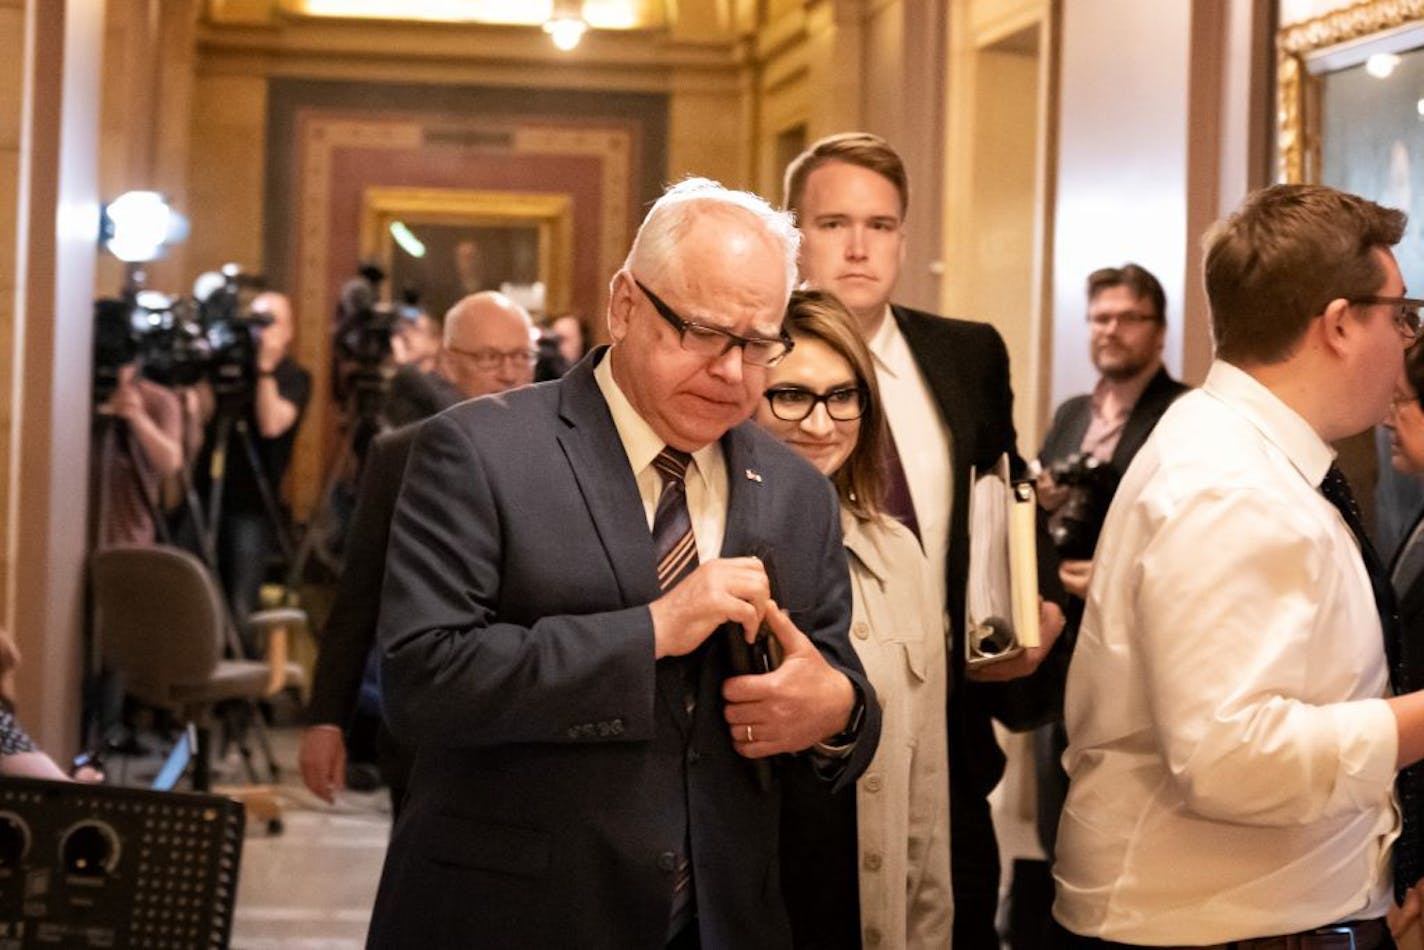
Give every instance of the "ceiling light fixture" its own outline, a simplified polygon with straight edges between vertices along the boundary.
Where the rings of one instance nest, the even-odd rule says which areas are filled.
[[[588,26],[583,16],[581,0],[556,0],[550,17],[543,25],[543,30],[549,35],[557,49],[567,52],[578,46]]]

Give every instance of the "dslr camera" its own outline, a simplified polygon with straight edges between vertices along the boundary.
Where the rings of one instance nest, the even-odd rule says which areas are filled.
[[[1091,454],[1079,452],[1053,463],[1049,469],[1053,480],[1068,491],[1065,502],[1049,516],[1049,531],[1058,554],[1064,559],[1091,560],[1108,509],[1121,477],[1115,467]]]

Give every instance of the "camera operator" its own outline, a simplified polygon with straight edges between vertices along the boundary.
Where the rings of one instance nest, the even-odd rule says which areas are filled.
[[[268,325],[256,330],[255,380],[250,405],[242,409],[261,469],[255,472],[244,447],[236,437],[225,449],[226,463],[216,544],[219,570],[232,605],[239,631],[245,629],[244,619],[256,607],[269,553],[275,543],[275,512],[268,512],[263,501],[261,479],[276,496],[288,466],[298,425],[311,393],[311,375],[288,355],[294,331],[294,319],[290,301],[285,295],[270,291],[259,294],[252,302],[250,312],[260,320],[271,319]],[[212,428],[196,469],[200,482],[211,478],[211,461],[217,429]]]
[[[1058,407],[1039,457],[1038,495],[1041,506],[1050,514],[1050,532],[1061,559],[1060,578],[1068,593],[1066,636],[1073,638],[1081,619],[1095,544],[1120,477],[1170,404],[1188,388],[1168,374],[1162,362],[1166,323],[1166,297],[1158,280],[1143,267],[1132,263],[1096,270],[1087,279],[1089,356],[1100,375],[1092,393],[1072,397]],[[1059,762],[1067,741],[1060,721],[1042,727],[1035,733],[1035,763],[1038,776],[1038,834],[1051,863],[1067,779]],[[1047,926],[1048,906],[1031,910],[1016,906],[1014,919],[1035,921],[1035,926]],[[1042,933],[1015,935],[1014,946],[1042,946]],[[1047,865],[1041,869],[1041,880],[1048,881]]]
[[[422,310],[416,310],[411,316],[402,316],[391,338],[391,353],[396,369],[391,381],[385,408],[385,420],[394,429],[428,417],[464,397],[440,371],[440,362],[443,349],[443,330],[440,322]]]
[[[184,463],[182,417],[179,399],[171,390],[141,377],[141,362],[136,359],[118,367],[113,393],[95,411],[122,423],[121,427],[104,427],[99,476],[104,487],[98,545],[154,543],[156,535],[153,513],[162,507],[160,488],[165,480],[177,475]]]

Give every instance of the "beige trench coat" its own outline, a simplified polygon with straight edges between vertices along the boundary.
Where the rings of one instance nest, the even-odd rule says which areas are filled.
[[[884,710],[879,750],[857,784],[858,859],[862,943],[868,949],[949,947],[953,912],[950,879],[949,785],[946,728],[946,622],[943,606],[935,602],[928,564],[915,537],[904,526],[888,518],[863,523],[844,510],[841,514],[853,591],[851,640]]]

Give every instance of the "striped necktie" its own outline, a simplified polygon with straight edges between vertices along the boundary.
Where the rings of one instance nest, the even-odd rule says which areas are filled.
[[[660,588],[665,591],[670,589],[695,569],[699,562],[687,503],[685,478],[692,456],[688,453],[665,446],[652,463],[663,481],[663,489],[658,499],[652,531],[657,557],[657,571]]]
[[[1393,589],[1386,570],[1364,530],[1358,507],[1347,480],[1340,469],[1332,464],[1320,486],[1321,492],[1338,510],[1357,539],[1380,617],[1391,684],[1396,694],[1410,691],[1420,686],[1404,663],[1398,615]],[[1421,878],[1421,858],[1424,854],[1424,823],[1419,809],[1424,805],[1424,764],[1417,764],[1400,771],[1395,783],[1401,814],[1401,832],[1392,852],[1396,901],[1402,901],[1404,892]]]
[[[660,589],[668,591],[695,570],[699,563],[686,494],[686,474],[692,456],[688,453],[666,446],[652,462],[664,484],[656,507],[652,532],[657,558],[657,573]],[[670,914],[669,937],[675,937],[690,924],[693,914],[692,870],[689,858],[690,847],[685,843],[681,853],[673,857],[673,901]],[[677,659],[682,677],[687,678],[689,658]],[[691,690],[685,685],[683,690],[687,700],[687,713],[691,713],[693,702]]]

